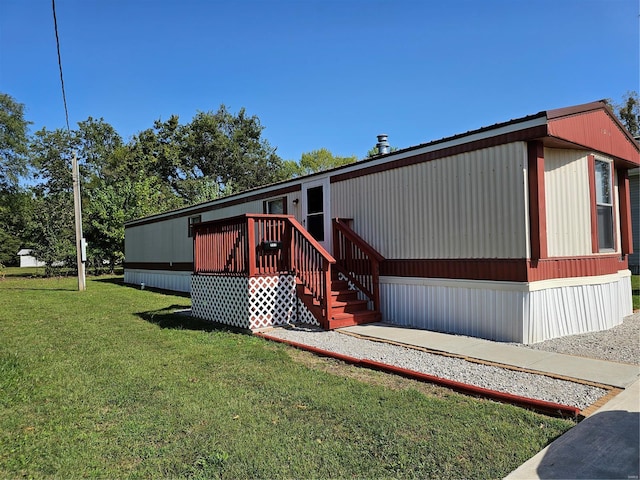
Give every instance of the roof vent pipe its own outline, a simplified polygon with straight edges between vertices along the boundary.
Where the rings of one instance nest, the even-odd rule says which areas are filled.
[[[386,134],[381,134],[377,135],[378,142],[376,145],[378,152],[379,155],[386,154],[390,152],[390,146],[388,142],[388,135]]]

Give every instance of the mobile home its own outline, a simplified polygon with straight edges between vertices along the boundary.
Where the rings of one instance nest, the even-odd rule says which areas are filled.
[[[531,343],[566,335],[612,328],[633,312],[628,257],[633,252],[628,171],[640,165],[639,146],[603,101],[587,104],[547,111],[363,160],[354,164],[252,190],[213,201],[128,222],[125,226],[125,282],[179,291],[191,291],[194,314],[213,320],[254,329],[298,320],[316,322],[328,328],[378,319],[394,324],[505,341]],[[333,308],[350,303],[330,292],[347,286],[358,291],[358,301],[365,302],[372,314],[352,315]]]

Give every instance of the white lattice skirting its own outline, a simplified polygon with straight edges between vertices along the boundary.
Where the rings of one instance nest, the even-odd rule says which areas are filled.
[[[199,318],[241,328],[250,328],[249,318],[248,277],[243,277],[200,275],[191,275],[191,291],[192,315]]]
[[[267,277],[255,277],[249,278],[249,288],[248,292],[249,304],[249,322],[251,330],[279,325],[284,325],[295,321],[295,304],[296,300],[295,281],[293,276],[287,275]]]
[[[210,275],[192,275],[191,286],[192,314],[199,318],[241,328],[252,330],[298,322],[318,325],[317,321],[297,298],[295,279],[290,275],[284,275],[264,277],[241,277]]]

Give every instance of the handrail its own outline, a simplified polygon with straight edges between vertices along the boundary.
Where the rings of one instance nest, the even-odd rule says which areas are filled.
[[[319,244],[317,240],[313,238],[309,232],[291,215],[287,215],[292,226],[302,234],[311,244],[314,248],[318,250],[325,260],[326,259],[329,263],[336,263],[336,259]]]
[[[385,257],[383,256],[354,231],[349,225],[345,223],[345,219],[339,218],[334,218],[333,221],[335,226],[337,225],[339,230],[348,238],[353,242],[357,244],[364,252],[373,257],[376,261],[381,262],[385,261]]]
[[[292,229],[290,254],[291,258],[291,269],[294,274],[309,291],[314,299],[318,301],[322,314],[322,328],[328,328],[332,305],[331,286],[331,267],[337,262],[299,223],[292,215],[289,220]]]
[[[348,226],[343,219],[335,218],[333,222],[334,252],[337,258],[336,268],[342,273],[366,296],[372,301],[375,310],[380,311],[379,276],[380,263],[386,259]]]

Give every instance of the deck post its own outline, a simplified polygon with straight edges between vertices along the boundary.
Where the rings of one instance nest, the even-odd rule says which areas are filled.
[[[288,269],[289,273],[295,273],[295,262],[294,239],[294,233],[292,225],[288,222],[286,222],[286,230],[288,250],[288,259],[287,257],[288,265]]]
[[[326,329],[329,327],[329,322],[331,318],[332,299],[331,292],[331,263],[325,259],[323,260],[324,280],[324,284],[325,290],[324,294],[325,298],[325,310],[324,317],[325,325],[322,327]]]
[[[374,310],[380,312],[380,299],[379,276],[379,272],[380,270],[378,261],[374,259],[373,264],[372,280],[373,284],[373,296]]]
[[[248,250],[247,254],[248,264],[248,276],[253,278],[256,274],[256,254],[255,231],[255,219],[249,215],[247,218],[247,246]]]

